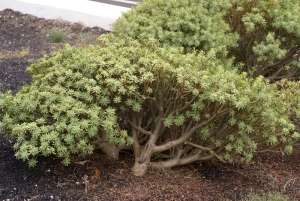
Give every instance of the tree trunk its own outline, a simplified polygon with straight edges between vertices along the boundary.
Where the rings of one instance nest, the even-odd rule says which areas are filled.
[[[135,163],[132,169],[133,172],[135,176],[144,176],[147,172],[148,168],[149,169],[151,161],[151,157],[153,152],[153,145],[152,145],[149,143],[147,143],[139,153],[135,155]]]
[[[136,161],[132,169],[134,176],[144,176],[147,172],[149,168],[150,164],[150,162],[138,163],[140,162]]]
[[[126,146],[124,145],[116,145],[109,142],[105,141],[105,138],[99,135],[94,139],[89,142],[93,145],[93,146],[95,149],[99,149],[105,154],[109,157],[110,157],[117,160],[119,159],[119,152],[122,150],[126,149]],[[128,145],[127,147],[129,147]]]

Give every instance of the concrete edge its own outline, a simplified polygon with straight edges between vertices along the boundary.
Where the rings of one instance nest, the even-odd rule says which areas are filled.
[[[18,11],[25,14],[30,14],[40,18],[51,19],[57,19],[59,18],[66,21],[73,22],[79,22],[86,26],[91,27],[97,26],[106,30],[111,30],[111,25],[117,18],[121,16],[122,12],[126,12],[129,8],[114,6],[95,2],[87,1],[77,1],[79,6],[83,6],[84,10],[88,10],[92,12],[89,13],[80,11],[73,6],[70,10],[59,6],[55,7],[54,6],[32,3],[24,1],[18,0],[0,0],[0,11],[7,9],[11,9],[15,11]]]

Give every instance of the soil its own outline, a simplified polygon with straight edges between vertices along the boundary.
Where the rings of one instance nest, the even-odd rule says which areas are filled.
[[[283,155],[279,153],[261,153],[255,156],[250,165],[238,164],[226,164],[218,162],[210,163],[197,163],[165,170],[164,171],[150,170],[145,177],[136,177],[132,175],[131,168],[134,162],[132,153],[126,152],[121,153],[120,160],[116,161],[107,157],[98,151],[84,158],[72,157],[72,164],[66,167],[61,164],[61,160],[53,156],[45,158],[41,157],[35,168],[29,168],[26,162],[18,160],[14,157],[13,140],[4,135],[0,135],[0,201],[19,200],[120,200],[227,200],[240,200],[250,192],[268,192],[279,191],[296,200],[300,200],[300,155],[298,151],[290,155]],[[0,11],[0,92],[11,90],[14,94],[25,84],[31,84],[31,77],[24,71],[27,67],[38,59],[64,46],[65,42],[75,46],[85,45],[107,31],[97,27],[90,28],[60,20],[46,20],[8,10]],[[59,44],[52,43],[46,31],[54,27],[59,28],[65,31],[68,36],[64,42]]]

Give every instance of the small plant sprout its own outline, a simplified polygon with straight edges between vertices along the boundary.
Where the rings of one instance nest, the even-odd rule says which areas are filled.
[[[17,54],[21,57],[23,57],[29,54],[30,52],[30,47],[26,47],[28,48],[23,48],[19,51],[17,51]]]
[[[0,61],[6,59],[6,55],[4,55],[0,54]]]
[[[56,43],[60,43],[64,41],[67,35],[63,30],[57,28],[53,28],[48,31],[48,32],[51,42]]]

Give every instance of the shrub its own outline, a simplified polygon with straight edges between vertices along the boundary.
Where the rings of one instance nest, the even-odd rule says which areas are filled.
[[[60,43],[64,41],[67,35],[63,30],[55,28],[53,28],[48,31],[48,32],[51,42],[56,43]]]
[[[239,0],[231,1],[231,6],[224,17],[225,21],[230,25],[232,31],[238,34],[240,38],[238,44],[239,44],[237,48],[231,48],[230,55],[235,57],[237,62],[242,62],[244,65],[243,71],[247,72],[254,77],[262,75],[273,82],[280,80],[284,78],[298,80],[300,73],[299,69],[300,65],[300,56],[299,52],[300,38],[300,2],[297,0],[283,0],[273,1],[263,0],[257,1]]]
[[[228,48],[236,46],[238,37],[237,34],[232,33],[229,26],[222,18],[230,4],[219,0],[214,1],[206,0],[145,0],[145,1],[132,8],[129,12],[124,13],[112,26],[114,31],[123,36],[128,36],[137,39],[141,42],[149,40],[149,38],[157,39],[163,46],[180,47],[184,47],[187,52],[191,52],[195,49],[198,50],[209,51],[213,48],[218,56],[226,56]]]
[[[28,160],[31,166],[35,165],[37,156],[55,154],[63,159],[64,164],[70,163],[70,154],[84,155],[92,152],[94,148],[100,148],[116,158],[120,150],[132,147],[135,155],[134,175],[143,176],[149,168],[169,168],[174,166],[187,164],[196,161],[219,160],[230,162],[236,161],[249,162],[254,151],[262,151],[261,145],[268,150],[274,150],[279,143],[286,143],[285,152],[290,153],[292,149],[292,141],[299,138],[299,134],[294,132],[295,126],[289,119],[289,108],[295,99],[285,98],[290,89],[278,91],[276,85],[270,85],[262,76],[255,79],[247,78],[246,73],[240,74],[235,70],[226,70],[218,62],[214,51],[184,54],[179,48],[163,48],[153,39],[142,45],[131,39],[121,39],[109,34],[100,37],[102,46],[91,46],[85,49],[78,49],[68,46],[53,55],[42,59],[28,69],[33,76],[33,84],[25,87],[14,97],[8,94],[3,95],[0,104],[1,129],[17,139],[15,146],[17,158]],[[169,159],[152,158],[153,153],[162,153]]]
[[[132,37],[142,42],[151,38],[157,39],[163,46],[180,47],[184,47],[187,52],[198,50],[208,51],[213,48],[217,54],[217,58],[235,58],[235,65],[242,66],[240,70],[246,72],[252,77],[263,76],[274,82],[284,78],[291,79],[299,79],[300,56],[299,52],[300,40],[300,2],[297,0],[280,0],[276,1],[262,0],[216,0],[212,1],[206,0],[146,0],[124,14],[113,24],[113,28],[119,35]]]

